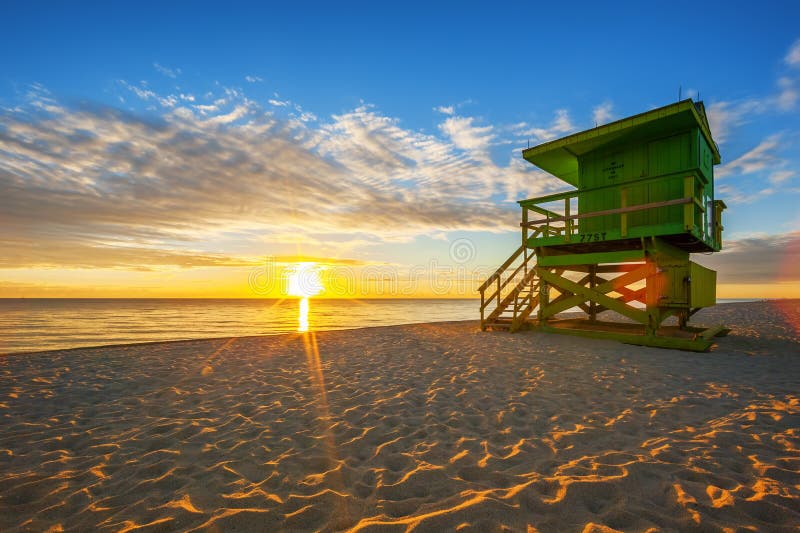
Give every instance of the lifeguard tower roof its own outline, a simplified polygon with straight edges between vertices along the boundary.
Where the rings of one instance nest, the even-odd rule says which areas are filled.
[[[549,173],[576,187],[580,187],[579,170],[579,157],[590,152],[616,145],[623,145],[634,139],[639,140],[656,137],[667,131],[680,131],[698,127],[712,152],[713,164],[720,164],[720,153],[711,135],[703,103],[687,99],[679,102],[649,111],[533,147],[523,151],[523,158]]]

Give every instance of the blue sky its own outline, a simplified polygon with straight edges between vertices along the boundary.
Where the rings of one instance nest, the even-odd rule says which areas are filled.
[[[251,4],[51,2],[13,2],[5,5],[0,76],[0,187],[6,192],[4,245],[10,251],[0,271],[0,283],[20,291],[45,289],[29,272],[46,269],[52,287],[79,287],[87,272],[113,286],[157,287],[156,271],[187,283],[241,276],[256,256],[301,254],[358,262],[408,266],[436,259],[446,264],[450,242],[471,238],[479,264],[497,265],[518,245],[516,200],[557,190],[560,185],[520,159],[520,148],[675,101],[679,94],[705,100],[724,162],[717,168],[718,195],[730,205],[725,220],[729,264],[769,251],[784,265],[786,244],[796,242],[798,225],[800,112],[800,6],[797,2],[731,3],[668,2],[656,7],[640,2],[610,4],[452,3]],[[755,273],[746,279],[724,274],[730,284],[754,283]]]

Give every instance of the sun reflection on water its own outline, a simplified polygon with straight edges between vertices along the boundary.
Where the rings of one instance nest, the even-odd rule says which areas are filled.
[[[298,296],[302,298],[299,301],[298,326],[298,332],[309,332],[309,298],[323,291],[323,286],[319,274],[322,267],[312,262],[300,262],[287,269],[287,293],[291,296]]]
[[[298,327],[298,332],[305,332],[309,331],[309,297],[303,297],[299,302]]]

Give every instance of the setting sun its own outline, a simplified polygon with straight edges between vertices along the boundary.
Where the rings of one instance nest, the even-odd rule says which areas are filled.
[[[323,289],[323,285],[319,274],[322,267],[313,262],[301,262],[287,269],[286,273],[287,281],[287,295],[308,298],[319,294]]]
[[[319,274],[321,267],[317,263],[311,262],[300,262],[286,269],[287,289],[287,295],[301,297],[298,318],[298,331],[303,332],[309,331],[309,298],[318,294],[323,291],[323,285]]]

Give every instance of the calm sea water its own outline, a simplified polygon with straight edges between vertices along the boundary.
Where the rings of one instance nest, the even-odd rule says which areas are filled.
[[[237,336],[277,334],[295,332],[302,328],[300,300],[214,299],[0,299],[0,354],[115,344]],[[307,327],[312,330],[330,330],[436,321],[475,320],[479,319],[479,300],[451,299],[407,299],[333,300],[311,299],[308,306]],[[718,299],[718,303],[753,300],[749,299]]]
[[[297,331],[300,326],[300,300],[212,299],[0,299],[0,353],[24,352],[77,347],[155,341],[287,333]],[[435,300],[332,300],[310,299],[308,309],[308,327],[312,330],[329,330],[423,322],[458,320],[475,320],[479,318],[479,301],[447,299]]]

